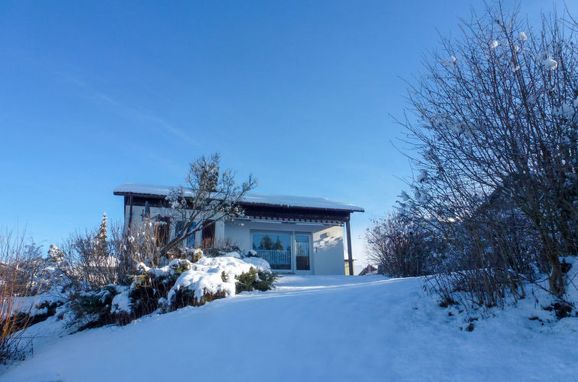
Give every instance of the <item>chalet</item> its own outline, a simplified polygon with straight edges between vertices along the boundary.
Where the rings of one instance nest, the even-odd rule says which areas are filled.
[[[353,267],[350,226],[350,215],[354,212],[364,212],[363,208],[322,198],[248,194],[239,202],[244,211],[244,216],[231,219],[220,219],[213,222],[206,228],[190,237],[184,245],[190,248],[203,248],[218,247],[225,244],[237,246],[244,253],[251,252],[267,260],[275,272],[327,275],[344,274],[344,257],[348,256],[350,267]],[[170,191],[170,187],[131,185],[121,185],[114,190],[114,194],[124,198],[125,228],[134,227],[142,223],[145,218],[162,221],[163,231],[156,233],[159,241],[166,241],[177,232],[182,223],[169,218],[169,207],[166,198]],[[352,268],[348,274],[353,274]]]

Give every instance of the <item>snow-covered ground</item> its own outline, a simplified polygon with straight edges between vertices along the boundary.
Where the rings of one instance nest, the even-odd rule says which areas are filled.
[[[276,290],[271,292],[242,294],[195,308],[187,308],[168,314],[145,317],[124,327],[105,327],[58,338],[59,328],[54,318],[35,326],[33,330],[44,335],[36,340],[33,356],[0,375],[0,381],[12,382],[173,381],[416,381],[561,381],[578,380],[578,317],[544,323],[529,319],[530,315],[542,311],[528,298],[519,308],[497,311],[494,317],[477,321],[473,333],[459,329],[466,326],[462,315],[448,317],[448,310],[439,308],[433,299],[423,293],[421,279],[385,279],[378,276],[352,277],[288,276],[281,279]],[[543,318],[551,317],[551,313],[543,312]]]

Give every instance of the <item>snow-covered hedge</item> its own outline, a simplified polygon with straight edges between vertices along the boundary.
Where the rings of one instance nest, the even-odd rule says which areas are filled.
[[[77,293],[71,296],[70,307],[77,317],[76,324],[79,330],[105,325],[111,323],[125,324],[131,321],[130,303],[128,308],[126,302],[121,298],[127,294],[129,288],[125,286],[109,285],[97,291],[85,291]]]
[[[218,257],[208,257],[198,256],[198,261],[194,263],[186,259],[173,259],[164,267],[148,267],[144,264],[139,264],[138,272],[130,286],[109,285],[97,291],[83,292],[76,294],[72,301],[71,306],[81,324],[81,329],[112,323],[125,324],[136,318],[156,311],[163,312],[171,311],[186,306],[199,306],[215,299],[229,297],[241,292],[254,290],[265,291],[271,289],[276,278],[266,260],[254,257],[243,257],[234,251]]]
[[[56,265],[62,259],[51,256],[37,279],[37,290],[42,292],[34,296],[18,297],[13,309],[9,312],[4,312],[1,316],[13,316],[24,327],[44,320],[52,316],[71,317],[70,326],[73,331],[110,324],[125,324],[141,316],[155,312],[167,312],[186,306],[199,306],[215,299],[229,297],[241,292],[254,290],[265,291],[272,288],[276,277],[265,260],[255,257],[244,257],[236,252],[228,252],[216,257],[204,257],[202,250],[195,250],[193,256],[171,260],[165,267],[149,267],[142,263],[137,266],[137,274],[132,276],[132,283],[128,285],[107,285],[95,290],[90,290],[71,286]],[[57,253],[56,249],[51,247],[51,253]]]

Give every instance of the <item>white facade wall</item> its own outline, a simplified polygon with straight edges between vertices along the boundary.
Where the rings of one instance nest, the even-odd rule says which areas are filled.
[[[336,226],[324,227],[323,229],[313,232],[314,257],[313,258],[314,269],[319,270],[316,274],[331,275],[344,275],[344,268],[345,249],[344,244],[344,230],[343,226]]]

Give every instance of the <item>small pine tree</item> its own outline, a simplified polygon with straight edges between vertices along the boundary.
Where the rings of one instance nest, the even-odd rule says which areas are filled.
[[[96,238],[95,239],[95,250],[98,255],[103,256],[108,256],[107,235],[107,217],[106,213],[103,213],[101,222],[99,230]]]
[[[63,251],[58,248],[54,243],[49,246],[47,260],[50,262],[55,263],[59,263],[64,260],[64,255]]]

